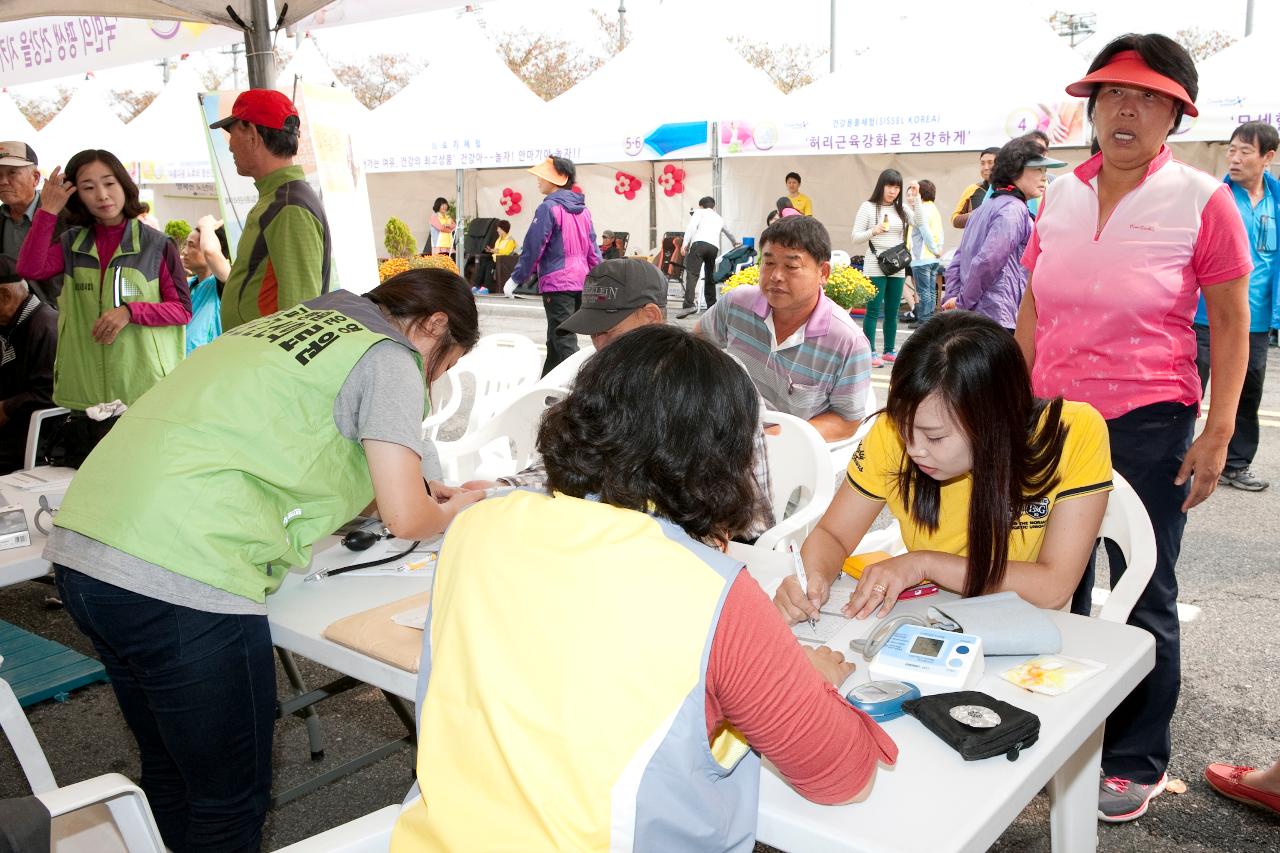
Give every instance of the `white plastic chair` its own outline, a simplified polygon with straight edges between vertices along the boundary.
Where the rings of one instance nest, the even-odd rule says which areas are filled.
[[[454,370],[449,370],[430,387],[431,401],[431,413],[423,422],[423,437],[435,441],[441,427],[455,415],[460,408],[463,394],[460,381]]]
[[[572,385],[580,368],[596,351],[593,346],[581,347],[581,348],[571,356],[563,361],[545,375],[533,383],[536,387],[569,389]]]
[[[816,429],[805,420],[781,412],[769,411],[762,415],[765,424],[778,424],[777,435],[766,433],[765,439],[772,490],[771,498],[776,524],[759,537],[755,545],[767,549],[784,547],[787,539],[802,541],[825,512],[835,494],[830,471],[831,462],[826,444]],[[785,514],[798,490],[799,496],[790,515]]]
[[[401,811],[401,805],[391,805],[281,849],[276,853],[385,853],[389,849],[392,832],[396,821]]]
[[[876,415],[871,414],[879,409],[874,387],[868,385],[863,411],[865,415],[857,430],[851,437],[827,443],[827,447],[831,457],[831,463],[835,478],[835,488],[838,490],[843,481],[850,461],[857,446],[869,431]]]
[[[1137,493],[1118,472],[1112,471],[1113,489],[1109,494],[1107,507],[1098,533],[1099,539],[1109,539],[1118,546],[1124,555],[1126,566],[1123,576],[1113,587],[1099,614],[1099,619],[1125,624],[1132,609],[1146,588],[1155,568],[1156,556],[1156,544],[1149,516]]]
[[[72,825],[63,826],[55,821],[53,850],[57,853],[74,849],[104,853],[108,850],[123,849],[131,853],[164,853],[165,848],[143,792],[125,777],[113,772],[64,787],[58,787],[48,762],[24,712],[7,681],[0,679],[0,725],[18,759],[32,791],[54,818],[66,816],[91,817],[86,810],[104,807],[108,812],[95,821],[76,820]]]
[[[479,428],[469,432],[457,441],[441,441],[436,444],[445,478],[454,482],[464,482],[475,479],[491,479],[516,473],[528,466],[536,451],[536,439],[541,417],[546,408],[568,395],[565,390],[533,387],[523,391],[505,408],[498,412]]]
[[[536,346],[526,337],[512,332],[483,336],[472,351],[461,358],[454,369],[472,376],[475,386],[474,400],[468,422],[468,432],[478,429],[511,399],[509,392],[538,378],[543,361]]]
[[[54,407],[36,411],[32,413],[29,424],[23,461],[22,470],[29,470],[36,466],[40,430],[43,422],[47,419],[70,413],[68,409],[60,407]]]

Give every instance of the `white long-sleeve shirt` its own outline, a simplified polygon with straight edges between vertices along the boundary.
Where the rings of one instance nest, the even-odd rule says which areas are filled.
[[[723,218],[713,208],[699,208],[693,213],[685,230],[684,245],[688,246],[695,242],[704,242],[716,247],[720,247],[720,233],[725,233],[731,241],[736,243],[736,239],[724,229]]]
[[[854,243],[868,243],[869,250],[864,257],[864,273],[868,276],[883,276],[875,255],[904,242],[904,224],[898,214],[894,205],[878,205],[868,201],[862,203],[855,217],[852,233]],[[908,203],[904,202],[912,224],[919,228],[927,227],[923,210],[919,202]],[[873,237],[872,232],[877,225],[882,223],[886,215],[888,219],[888,230]],[[899,271],[895,276],[905,276],[905,271]]]

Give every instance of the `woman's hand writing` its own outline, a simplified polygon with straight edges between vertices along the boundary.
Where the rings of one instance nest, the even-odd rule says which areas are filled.
[[[807,579],[808,595],[801,591],[799,583],[794,576],[787,576],[780,585],[774,597],[774,604],[789,626],[818,616],[819,608],[828,600],[830,593],[830,584],[815,572],[808,575]]]

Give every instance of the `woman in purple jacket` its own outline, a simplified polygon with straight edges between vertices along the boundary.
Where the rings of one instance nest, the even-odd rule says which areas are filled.
[[[1033,220],[1026,202],[1042,196],[1047,183],[1047,169],[1065,166],[1064,162],[1044,156],[1042,145],[1035,139],[1019,138],[1009,141],[998,153],[991,173],[992,197],[970,216],[957,251],[946,271],[943,310],[957,308],[974,311],[991,319],[1012,333],[1016,326],[1019,307],[1026,285],[1027,274],[1020,261],[1032,231]]]
[[[578,350],[577,335],[558,327],[581,307],[583,285],[587,274],[601,259],[590,213],[586,208],[583,194],[572,189],[576,175],[575,165],[564,157],[550,157],[528,170],[538,178],[538,189],[546,197],[535,211],[533,221],[526,233],[518,263],[510,279],[518,284],[527,283],[536,269],[547,320],[547,353],[542,372],[543,376]]]

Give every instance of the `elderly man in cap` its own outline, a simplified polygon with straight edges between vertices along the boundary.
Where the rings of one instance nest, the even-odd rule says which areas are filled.
[[[605,260],[617,259],[623,257],[623,247],[620,241],[612,230],[604,230],[601,234],[601,242],[602,258]]]
[[[56,347],[58,313],[31,294],[24,279],[17,275],[14,260],[0,255],[0,474],[5,474],[21,468],[30,416],[36,410],[52,407],[53,372]]]
[[[32,224],[32,220],[40,204],[38,159],[33,149],[25,143],[17,141],[0,142],[0,254],[16,260]],[[39,300],[54,307],[62,286],[61,275],[50,279],[29,282],[30,290]],[[54,236],[55,240],[60,234],[60,226]]]
[[[572,161],[562,157],[550,157],[528,170],[538,178],[538,190],[546,197],[536,210],[531,224],[526,233],[518,263],[508,283],[522,284],[528,281],[536,270],[547,320],[547,353],[542,372],[543,376],[578,350],[576,334],[563,328],[564,321],[581,307],[583,284],[589,271],[602,261],[589,210],[585,207],[584,194],[572,189],[577,171]]]
[[[561,328],[576,334],[590,335],[595,352],[600,351],[626,333],[641,327],[666,322],[667,283],[664,275],[651,263],[644,259],[627,258],[606,260],[595,266],[587,276],[582,293],[582,307],[561,324]],[[753,539],[775,523],[768,498],[770,486],[762,431],[758,436],[754,474],[760,494],[755,523],[747,535]],[[462,484],[461,489],[481,489],[505,486],[545,488],[547,480],[545,468],[540,458],[522,472],[492,481],[473,481]],[[584,359],[574,359],[544,377],[543,385],[569,388]],[[433,493],[444,500],[454,492],[451,488],[441,494],[441,487],[433,486]]]
[[[330,290],[332,250],[330,231],[319,197],[306,181],[301,167],[293,164],[299,145],[300,118],[294,105],[282,92],[254,88],[237,96],[230,115],[210,125],[228,131],[228,144],[238,173],[254,179],[260,198],[247,217],[221,303],[222,329],[229,330],[248,321],[289,308]]]

